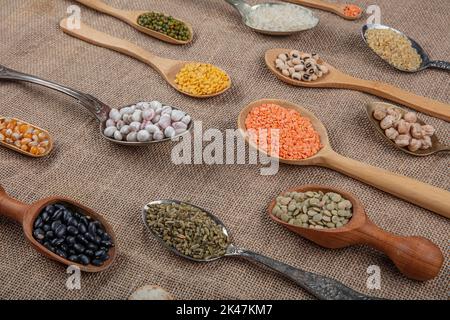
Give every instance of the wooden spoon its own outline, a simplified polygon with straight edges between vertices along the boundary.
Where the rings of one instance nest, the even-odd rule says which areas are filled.
[[[117,38],[96,30],[82,23],[80,25],[79,29],[72,28],[67,25],[67,19],[63,19],[60,23],[60,26],[64,32],[70,35],[92,44],[119,52],[137,59],[147,64],[157,71],[174,89],[186,95],[196,98],[207,98],[219,95],[223,93],[229,89],[231,85],[231,79],[229,82],[227,87],[223,90],[214,94],[204,95],[194,95],[180,90],[175,82],[175,78],[179,71],[188,63],[198,63],[198,62],[167,59],[157,56],[152,53],[141,48],[132,43],[122,39]]]
[[[347,4],[330,3],[330,2],[319,0],[283,0],[285,1],[297,4],[314,8],[319,9],[325,11],[331,12],[345,19],[350,20],[355,20],[359,19],[362,15],[363,14],[363,10],[361,8],[361,14],[357,16],[354,17],[345,15],[344,10],[347,5]]]
[[[22,224],[25,237],[37,251],[51,259],[66,265],[74,265],[80,268],[80,270],[88,272],[97,272],[105,270],[111,266],[116,256],[116,246],[110,248],[108,254],[110,258],[104,262],[103,266],[85,265],[79,264],[63,258],[49,250],[34,239],[33,234],[33,225],[37,217],[47,205],[58,203],[62,203],[70,207],[75,208],[80,212],[100,222],[111,237],[115,245],[117,245],[113,231],[111,227],[103,217],[92,210],[70,199],[59,197],[49,197],[36,202],[31,205],[27,205],[19,201],[8,196],[3,188],[0,185],[0,214],[10,218]]]
[[[359,79],[342,72],[323,61],[319,60],[319,63],[329,67],[329,73],[314,81],[308,82],[296,80],[284,75],[276,69],[275,62],[278,55],[282,53],[287,53],[291,51],[290,49],[277,48],[268,50],[265,55],[265,60],[268,67],[275,75],[280,80],[292,85],[313,88],[331,88],[350,89],[368,93],[402,104],[416,110],[444,120],[450,122],[450,104],[443,103],[432,99],[416,95],[407,91],[382,82]]]
[[[263,104],[276,104],[285,108],[297,110],[301,115],[310,119],[313,126],[320,136],[323,147],[317,154],[307,159],[301,160],[289,160],[278,158],[280,162],[292,165],[314,165],[329,168],[361,181],[393,195],[439,214],[450,219],[450,192],[410,178],[390,172],[386,170],[368,165],[341,155],[332,150],[326,129],[319,119],[311,112],[306,109],[288,101],[272,99],[263,99],[251,103],[240,112],[238,119],[238,128],[245,139],[254,149],[259,147],[250,142],[246,130],[245,120],[252,109]]]
[[[19,119],[15,118],[12,118],[12,119],[34,128],[35,129],[37,129],[46,134],[49,144],[47,148],[46,152],[43,153],[38,155],[32,154],[31,152],[25,151],[12,144],[7,143],[3,141],[0,141],[0,145],[13,150],[17,152],[30,157],[37,158],[44,157],[49,155],[53,149],[54,144],[51,135],[45,130],[36,126]],[[0,117],[0,122],[6,118],[4,117]]]
[[[424,150],[411,151],[406,147],[402,147],[398,146],[395,142],[387,137],[384,130],[380,126],[380,121],[379,121],[373,117],[374,111],[380,108],[388,109],[393,108],[397,110],[404,115],[408,112],[404,109],[391,104],[380,102],[374,102],[367,105],[367,114],[370,121],[374,127],[387,141],[398,149],[406,153],[416,156],[428,156],[439,152],[450,151],[450,146],[442,144],[436,134],[431,137],[432,143],[432,147],[428,149]],[[427,124],[423,121],[419,119],[416,122],[422,125],[426,125]]]
[[[193,30],[191,25],[179,19],[175,19],[182,22],[189,28],[190,37],[187,41],[178,40],[164,34],[142,26],[137,23],[138,19],[142,14],[150,12],[150,10],[146,11],[128,11],[122,10],[112,7],[108,5],[102,1],[98,0],[75,0],[84,5],[100,12],[105,13],[125,22],[133,27],[139,31],[163,41],[173,44],[182,45],[186,44],[191,42],[193,38]]]
[[[422,281],[429,280],[437,276],[443,264],[444,258],[440,249],[428,239],[421,237],[408,237],[395,235],[381,229],[372,222],[368,218],[361,202],[351,194],[338,189],[324,186],[312,185],[305,185],[282,193],[291,192],[321,191],[325,193],[332,192],[340,194],[351,202],[353,206],[353,216],[348,223],[342,227],[334,229],[311,229],[292,225],[281,220],[271,213],[276,203],[275,198],[270,204],[268,210],[270,218],[294,232],[326,248],[342,248],[353,245],[360,244],[365,244],[385,253],[394,263],[401,272],[409,278]]]

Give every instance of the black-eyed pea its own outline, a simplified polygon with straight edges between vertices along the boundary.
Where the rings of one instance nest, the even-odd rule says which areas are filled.
[[[320,67],[323,74],[325,75],[329,73],[329,68],[327,66],[323,65],[320,66]]]
[[[292,77],[293,79],[301,81],[303,77],[301,76],[303,76],[302,73],[301,73],[296,72],[292,74]]]
[[[275,61],[276,64],[284,64],[284,61],[280,59],[277,58]]]
[[[316,81],[318,78],[318,76],[314,74],[311,76],[311,80],[314,81]]]
[[[288,57],[286,54],[283,53],[278,55],[278,59],[282,60],[283,61],[287,61]]]
[[[295,69],[292,67],[291,66],[288,70],[290,75],[292,76],[295,72]]]
[[[294,62],[293,64],[292,60],[289,60],[289,62],[288,60],[286,64],[290,67],[294,67]]]
[[[303,64],[299,64],[294,66],[294,70],[297,72],[304,71],[305,69],[304,65]]]
[[[285,76],[290,76],[290,74],[288,70],[286,69],[284,70],[282,70],[282,74]]]
[[[292,59],[292,63],[295,65],[300,65],[301,64],[301,60],[297,58],[296,59]]]
[[[291,51],[289,55],[291,59],[292,58],[293,59],[300,58],[300,52],[298,50],[294,50],[292,51]]]

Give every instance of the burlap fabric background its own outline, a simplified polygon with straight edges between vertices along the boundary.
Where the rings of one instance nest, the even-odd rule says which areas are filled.
[[[313,298],[294,284],[263,268],[243,260],[229,258],[209,264],[197,264],[180,259],[165,249],[145,231],[140,219],[140,210],[147,201],[163,198],[189,200],[214,212],[228,225],[237,244],[299,267],[335,278],[361,292],[396,299],[448,299],[448,246],[450,227],[448,220],[335,172],[321,168],[282,166],[278,175],[266,177],[260,175],[258,165],[173,165],[170,160],[171,143],[138,149],[124,148],[101,139],[95,119],[71,98],[39,86],[1,81],[0,115],[17,117],[48,129],[56,139],[56,148],[49,158],[38,160],[24,157],[5,148],[0,148],[0,182],[10,194],[27,203],[56,194],[73,198],[105,215],[115,228],[120,252],[114,266],[105,273],[82,275],[82,290],[69,291],[65,287],[67,275],[63,266],[44,258],[33,250],[23,238],[20,225],[0,217],[0,298],[63,299],[125,299],[137,287],[147,284],[160,284],[179,299],[306,299]],[[223,0],[124,1],[110,0],[109,4],[128,9],[151,9],[169,13],[192,22],[196,33],[195,42],[185,47],[173,46],[141,34],[118,20],[82,7],[82,21],[98,29],[133,42],[162,56],[213,63],[227,70],[233,79],[233,88],[224,95],[206,100],[194,100],[176,92],[146,65],[123,55],[85,43],[62,33],[57,24],[74,1],[54,0],[3,1],[0,13],[0,64],[65,84],[94,95],[113,106],[154,99],[184,108],[197,120],[202,120],[204,128],[234,129],[238,112],[246,104],[259,98],[282,98],[306,106],[320,118],[328,129],[333,148],[347,156],[449,190],[449,160],[444,154],[423,158],[412,157],[392,148],[381,139],[365,118],[365,103],[380,99],[361,93],[342,90],[305,89],[287,86],[274,78],[265,67],[262,58],[265,50],[274,47],[290,47],[319,53],[332,64],[358,77],[382,80],[419,94],[450,103],[449,72],[432,70],[410,75],[397,72],[380,61],[366,48],[359,34],[362,22],[348,22],[334,15],[315,10],[321,21],[316,29],[286,38],[274,38],[256,34],[243,26],[237,13]],[[270,200],[282,190],[308,183],[326,184],[343,188],[357,195],[363,202],[371,219],[385,229],[403,235],[419,235],[429,238],[439,246],[446,256],[446,263],[438,278],[422,283],[405,279],[383,254],[362,246],[336,250],[323,249],[271,222],[266,216],[266,207]],[[406,32],[423,45],[432,57],[449,60],[450,42],[448,33],[450,4],[449,0],[378,0],[383,22]],[[382,271],[382,291],[366,290],[367,267],[378,264]],[[442,137],[449,138],[450,126],[443,121],[421,116],[435,126]],[[356,1],[367,6],[375,1]]]

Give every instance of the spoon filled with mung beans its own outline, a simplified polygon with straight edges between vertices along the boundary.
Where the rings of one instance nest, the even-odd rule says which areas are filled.
[[[313,185],[306,185],[283,192],[270,203],[268,210],[270,218],[290,230],[326,248],[337,249],[359,244],[366,244],[385,253],[405,276],[412,279],[422,281],[430,280],[438,275],[442,267],[444,258],[440,249],[428,239],[421,237],[408,237],[396,235],[383,230],[370,221],[366,214],[362,203],[350,193],[332,187]]]
[[[362,27],[362,35],[365,42],[372,50],[377,55],[386,62],[398,70],[406,72],[417,72],[429,68],[435,68],[450,71],[450,62],[434,60],[431,60],[428,55],[418,43],[398,30],[381,24],[367,24]]]
[[[76,0],[80,3],[95,10],[108,14],[127,23],[139,31],[163,41],[173,44],[180,45],[186,44],[192,41],[193,37],[193,31],[191,25],[185,22],[168,15],[159,12],[149,11],[131,11],[115,8],[99,0]]]
[[[242,257],[264,265],[269,268],[280,273],[303,288],[318,299],[331,300],[365,300],[376,299],[357,292],[333,279],[299,269],[254,252],[237,247],[231,242],[230,235],[226,227],[216,216],[205,210],[191,204],[175,200],[160,200],[151,202],[144,207],[142,213],[142,218],[145,226],[165,247],[182,257],[197,262],[210,262],[225,257]]]
[[[156,143],[165,142],[183,135],[189,133],[193,126],[191,118],[187,113],[173,106],[165,105],[158,101],[142,101],[134,104],[116,108],[112,108],[91,95],[79,91],[41,78],[13,70],[0,65],[0,79],[30,82],[44,86],[66,94],[76,99],[87,109],[93,114],[100,123],[100,132],[102,137],[114,143],[131,146],[144,146]],[[0,130],[0,142],[2,142],[4,136],[5,143],[8,137],[3,135]],[[42,151],[42,155],[47,155],[51,148]],[[54,144],[50,143],[50,147]]]

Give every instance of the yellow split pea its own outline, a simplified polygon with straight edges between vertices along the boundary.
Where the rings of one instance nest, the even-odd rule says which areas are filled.
[[[220,92],[226,89],[230,83],[230,79],[226,72],[210,64],[194,63],[186,63],[176,76],[175,82],[181,91],[194,95],[208,95]]]

